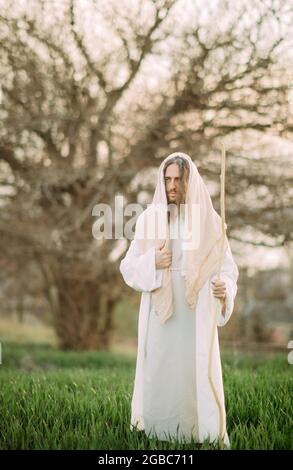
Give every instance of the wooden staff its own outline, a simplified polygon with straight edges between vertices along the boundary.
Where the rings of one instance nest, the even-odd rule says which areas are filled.
[[[214,297],[214,312],[212,328],[212,333],[210,347],[209,351],[208,372],[208,376],[211,387],[219,410],[219,425],[220,447],[223,448],[224,442],[224,435],[225,431],[224,426],[224,410],[222,405],[215,385],[213,381],[212,374],[212,360],[215,337],[216,330],[217,326],[217,319],[219,311],[220,300]],[[221,211],[222,231],[220,253],[217,271],[217,280],[220,280],[220,272],[223,261],[224,255],[224,247],[226,234],[225,221],[225,166],[226,154],[224,145],[222,143],[221,174],[221,187],[220,191],[221,207]]]

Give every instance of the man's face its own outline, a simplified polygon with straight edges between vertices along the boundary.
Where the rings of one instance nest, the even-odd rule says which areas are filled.
[[[179,169],[178,165],[175,163],[173,163],[167,167],[165,173],[165,185],[166,193],[168,204],[172,203],[177,204],[181,203],[180,202],[182,189],[181,187],[181,183]]]

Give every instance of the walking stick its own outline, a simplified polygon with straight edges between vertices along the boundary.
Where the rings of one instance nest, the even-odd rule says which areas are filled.
[[[219,425],[220,447],[222,449],[224,445],[224,410],[217,392],[215,385],[213,381],[212,372],[212,360],[215,337],[216,330],[217,326],[217,320],[220,300],[213,297],[214,301],[214,305],[213,312],[214,310],[212,329],[211,343],[210,344],[208,366],[208,376],[211,387],[218,407],[219,413]],[[224,145],[222,144],[221,172],[221,186],[220,190],[221,208],[222,230],[220,253],[217,271],[217,280],[220,280],[220,272],[223,261],[224,255],[224,245],[226,233],[225,222],[225,164],[226,154]]]

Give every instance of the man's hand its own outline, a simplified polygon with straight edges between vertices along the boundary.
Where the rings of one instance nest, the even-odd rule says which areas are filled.
[[[170,250],[164,248],[166,243],[166,240],[161,246],[160,248],[156,250],[155,255],[155,260],[156,268],[158,269],[162,269],[167,268],[171,265],[172,259],[172,254]]]
[[[226,285],[224,281],[219,280],[216,280],[212,281],[212,288],[214,297],[218,298],[221,302],[222,306],[222,312],[223,316],[226,309]]]

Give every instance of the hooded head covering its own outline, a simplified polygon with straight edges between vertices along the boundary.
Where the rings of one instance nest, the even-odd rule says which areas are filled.
[[[220,256],[222,232],[221,218],[213,207],[210,195],[204,182],[191,158],[186,153],[176,152],[167,156],[162,162],[159,168],[157,182],[152,202],[148,207],[139,217],[136,224],[135,237],[138,241],[141,253],[145,253],[152,245],[158,250],[166,239],[164,250],[169,249],[168,209],[170,210],[167,199],[164,176],[164,167],[167,161],[177,156],[187,160],[189,167],[189,177],[185,195],[184,212],[184,233],[182,247],[182,274],[185,279],[185,298],[188,305],[191,309],[195,309],[199,291],[209,277],[216,271]],[[165,323],[173,314],[173,300],[171,270],[169,266],[163,270],[162,285],[152,292],[152,301],[156,312],[159,316],[161,324]],[[228,241],[225,233],[224,252],[228,246]]]

